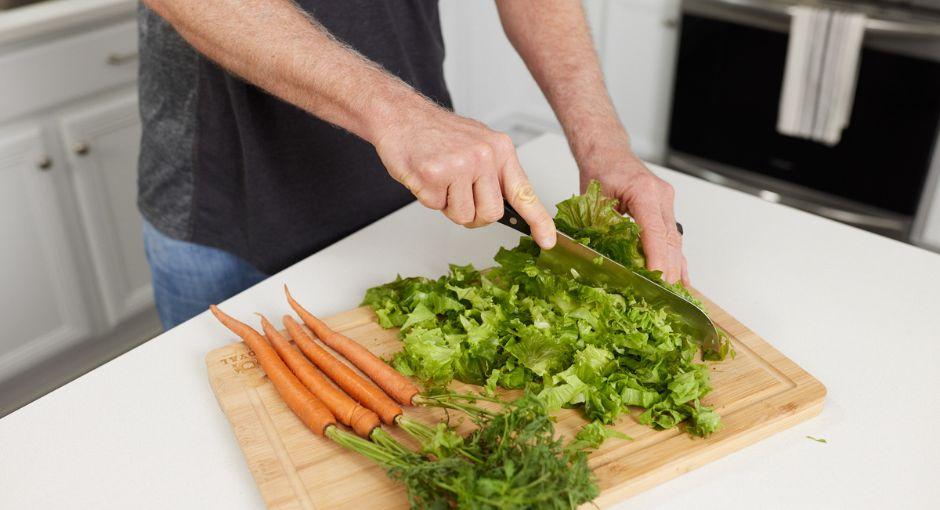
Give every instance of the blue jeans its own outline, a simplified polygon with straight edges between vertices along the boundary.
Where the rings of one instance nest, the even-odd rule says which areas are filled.
[[[158,314],[165,329],[169,329],[205,311],[210,304],[218,303],[268,277],[240,258],[223,250],[171,238],[160,232],[148,222],[143,221],[143,236],[146,254],[151,268],[153,287]]]

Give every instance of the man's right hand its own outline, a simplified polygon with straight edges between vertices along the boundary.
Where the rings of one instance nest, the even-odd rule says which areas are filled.
[[[392,177],[408,188],[425,207],[441,211],[455,223],[473,228],[493,223],[502,217],[504,197],[530,225],[533,237],[540,246],[547,249],[555,245],[556,235],[553,219],[537,198],[518,160],[514,145],[508,135],[490,129],[481,123],[430,105],[423,105],[399,117],[379,133],[374,143],[380,157]]]
[[[486,225],[501,218],[504,196],[531,226],[533,236],[541,247],[552,248],[556,237],[553,220],[539,202],[520,165],[510,138],[434,105],[401,80],[334,39],[325,28],[289,0],[215,0],[211,2],[192,2],[188,0],[144,0],[145,4],[167,19],[190,44],[227,70],[326,121],[335,124],[373,143],[391,176],[409,188],[425,206],[442,211],[454,222],[471,227]]]

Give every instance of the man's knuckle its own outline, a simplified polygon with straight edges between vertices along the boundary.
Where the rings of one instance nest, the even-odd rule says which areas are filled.
[[[437,188],[429,186],[420,185],[417,189],[412,191],[420,203],[426,207],[436,210],[442,210],[445,208],[447,200],[446,193]]]
[[[667,241],[670,247],[677,249],[681,249],[682,243],[682,238],[677,231],[673,230],[668,233]]]
[[[675,198],[675,189],[670,183],[663,181],[659,181],[661,182],[660,187],[663,193],[669,198]]]
[[[471,156],[461,151],[459,151],[448,155],[442,160],[441,166],[449,170],[461,170],[471,165]]]
[[[643,177],[640,181],[638,186],[641,192],[645,194],[654,194],[659,191],[659,184],[655,178],[649,177]]]
[[[494,156],[494,150],[492,146],[486,143],[479,143],[472,148],[473,158],[477,161],[485,163],[488,163],[492,161]]]
[[[514,150],[514,145],[512,139],[508,134],[500,132],[496,132],[493,136],[493,145],[497,150],[502,151],[510,151]]]
[[[499,220],[502,216],[502,207],[490,206],[492,207],[487,207],[481,211],[480,210],[479,216],[481,220],[487,223],[491,223]]]
[[[444,208],[446,201],[441,195],[425,194],[418,196],[419,202],[426,207],[433,210],[441,210]]]
[[[457,219],[459,223],[464,224],[471,223],[474,219],[474,211],[472,207],[463,206],[465,207],[460,207],[455,210],[454,214]]]
[[[660,181],[661,180],[649,171],[643,171],[633,176],[630,181],[630,186],[637,189],[640,189],[645,191],[658,189]]]
[[[654,240],[661,241],[665,241],[667,238],[667,234],[666,230],[662,225],[657,223],[652,223],[654,224],[641,225],[643,233],[650,238]]]
[[[423,180],[431,180],[442,172],[442,165],[436,160],[432,160],[421,163],[417,168],[417,171]]]

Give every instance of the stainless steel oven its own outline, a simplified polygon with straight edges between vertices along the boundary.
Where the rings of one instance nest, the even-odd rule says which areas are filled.
[[[7,10],[31,4],[41,2],[47,0],[0,0],[0,11]]]
[[[667,163],[679,170],[899,239],[908,239],[923,201],[926,183],[940,172],[940,157],[934,157],[940,131],[940,0],[887,0],[876,2],[833,2],[842,8],[865,10],[868,19],[853,113],[840,143],[833,147],[781,135],[775,130],[787,49],[790,10],[795,2],[780,0],[684,0],[671,119]]]

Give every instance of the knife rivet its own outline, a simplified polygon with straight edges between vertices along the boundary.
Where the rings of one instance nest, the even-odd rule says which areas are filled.
[[[510,217],[509,220],[510,224],[514,225],[518,224],[518,220],[514,217]]]

